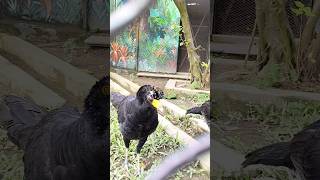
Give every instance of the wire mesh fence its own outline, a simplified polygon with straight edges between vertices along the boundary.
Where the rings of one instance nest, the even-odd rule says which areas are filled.
[[[214,7],[213,33],[214,34],[236,35],[243,36],[250,36],[251,33],[254,27],[255,21],[255,0],[220,0],[215,2]],[[286,10],[287,8],[287,13],[290,26],[295,37],[299,37],[300,32],[302,27],[305,25],[307,17],[300,17],[296,15],[291,11],[294,6],[294,0],[288,0]],[[302,2],[307,6],[311,7],[313,2],[310,0],[303,0]]]

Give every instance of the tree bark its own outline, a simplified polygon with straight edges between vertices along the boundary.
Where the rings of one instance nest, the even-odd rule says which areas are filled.
[[[313,12],[314,16],[309,17],[306,24],[302,34],[301,41],[301,47],[302,51],[304,51],[309,47],[311,40],[312,42],[315,27],[319,19],[320,13],[320,0],[316,0],[314,1]]]
[[[185,0],[174,0],[175,3],[180,13],[185,39],[188,43],[186,45],[189,61],[190,65],[191,81],[192,82],[198,82],[202,85],[204,85],[203,79],[202,76],[202,72],[200,64],[201,63],[200,58],[200,57],[197,53],[196,48],[194,44],[194,40],[193,37],[189,18],[186,5]]]
[[[320,66],[319,53],[319,45],[320,37],[319,32],[315,32],[315,29],[320,17],[320,0],[315,0],[312,12],[313,12],[314,16],[310,16],[307,21],[302,34],[301,38],[300,47],[301,47],[300,52],[301,52],[299,58],[299,65],[301,69],[300,73],[299,73],[301,80],[307,81],[311,80],[315,80],[319,81]]]
[[[293,39],[293,35],[290,29],[286,10],[286,6],[287,0],[256,0],[256,13],[259,35],[258,64],[259,77],[264,79],[267,86],[272,86],[286,79],[290,78],[294,72],[295,68],[295,49]]]

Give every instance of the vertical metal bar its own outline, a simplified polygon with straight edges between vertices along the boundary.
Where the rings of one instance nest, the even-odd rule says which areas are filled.
[[[153,0],[139,0],[139,2],[132,0],[130,1],[129,1],[124,5],[111,14],[110,21],[110,32],[113,36],[120,31],[137,17],[150,5]]]

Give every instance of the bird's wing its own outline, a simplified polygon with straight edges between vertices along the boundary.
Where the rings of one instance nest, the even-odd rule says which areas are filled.
[[[307,128],[295,135],[291,142],[290,148],[291,158],[292,162],[293,162],[296,169],[300,176],[304,176],[307,179],[319,179],[320,177],[320,173],[319,169],[320,165],[320,128],[319,130],[320,121],[318,121],[307,127]]]
[[[33,102],[27,99],[15,96],[10,95],[2,98],[2,101],[0,107],[0,120],[2,125],[6,127],[8,131],[8,135],[11,141],[22,148],[23,148],[28,138],[33,131],[32,127],[39,123],[46,114],[46,112]]]
[[[128,119],[133,119],[136,113],[136,108],[133,101],[135,100],[135,97],[131,96],[129,96],[125,98],[119,106],[118,109],[118,122],[121,123],[125,122]]]
[[[119,109],[119,107],[122,102],[122,101],[127,97],[121,94],[116,92],[117,93],[111,93],[111,102],[113,106],[117,109]]]

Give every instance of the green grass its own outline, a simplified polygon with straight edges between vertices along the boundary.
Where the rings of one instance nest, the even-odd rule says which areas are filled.
[[[209,100],[210,100],[210,94],[202,93],[197,93],[199,94],[189,95],[186,97],[192,101],[197,104],[201,104]]]
[[[223,112],[225,118],[219,119],[215,122],[218,124],[226,123],[241,127],[244,131],[248,131],[241,124],[247,121],[256,124],[256,132],[253,132],[252,138],[255,138],[255,133],[264,139],[252,144],[244,143],[238,135],[235,135],[226,137],[223,133],[219,135],[220,139],[219,140],[230,147],[243,153],[247,153],[259,147],[277,142],[290,140],[296,133],[319,118],[320,114],[320,103],[315,103],[299,101],[290,101],[278,106],[272,105],[265,105],[247,104],[247,112],[231,111]],[[221,173],[219,178],[231,180],[242,180],[263,177],[271,177],[277,179],[281,179],[285,180],[289,179],[287,171],[277,168],[272,169],[260,168],[255,171],[253,170],[247,173],[237,176],[225,176]],[[228,119],[228,122],[224,121]]]
[[[110,137],[111,144],[110,151],[110,159],[111,163],[110,170],[111,179],[128,179],[133,180],[144,179],[152,169],[156,167],[165,157],[181,147],[183,145],[175,138],[173,138],[166,134],[164,130],[159,126],[155,132],[150,135],[146,143],[143,147],[141,153],[141,162],[143,162],[145,169],[142,174],[140,178],[136,176],[136,170],[137,170],[135,150],[138,141],[131,141],[128,159],[131,166],[129,166],[129,172],[127,172],[123,165],[125,157],[125,146],[120,132],[117,117],[116,109],[112,106],[111,108],[110,129],[111,136]],[[205,177],[209,178],[203,170],[201,170],[198,162],[195,162],[184,168],[180,170],[174,175],[170,179],[178,180],[183,179],[193,179],[197,177]]]
[[[18,148],[13,144],[9,141],[5,130],[0,129],[0,179],[3,180],[18,180],[23,179],[24,170],[23,165],[22,157],[23,155],[22,151],[18,150]]]
[[[165,99],[177,99],[177,92],[175,90],[169,89],[167,90],[165,90],[165,96],[164,94]]]
[[[280,107],[276,107],[275,105],[264,106],[254,105],[247,105],[250,107],[246,118],[248,120],[252,120],[257,121],[263,127],[262,130],[267,134],[275,141],[286,141],[291,139],[294,135],[294,134],[298,132],[308,125],[317,120],[320,114],[320,104],[313,103],[299,102],[287,102]]]

